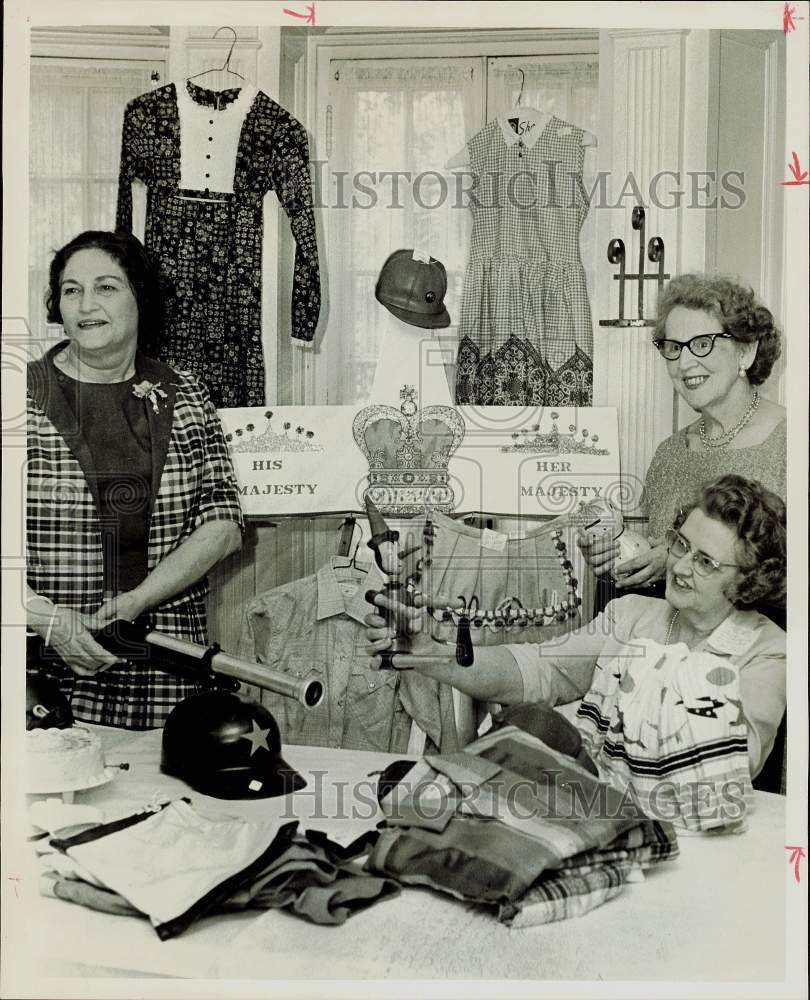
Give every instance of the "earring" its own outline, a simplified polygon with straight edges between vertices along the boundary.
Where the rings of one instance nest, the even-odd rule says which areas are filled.
[[[740,378],[744,378],[747,377],[747,368],[741,365],[739,368],[739,373],[738,373]]]

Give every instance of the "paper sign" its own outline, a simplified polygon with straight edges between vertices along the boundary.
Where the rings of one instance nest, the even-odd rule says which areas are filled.
[[[219,411],[237,474],[244,513],[265,516],[363,510],[371,458],[375,458],[375,496],[401,495],[418,506],[420,482],[430,481],[424,496],[443,500],[449,513],[489,513],[502,516],[555,515],[574,511],[582,500],[609,499],[621,507],[624,496],[619,470],[617,417],[614,408],[434,407],[426,411],[423,426],[419,409],[404,416],[394,403],[389,407],[375,404],[374,423],[355,419],[370,408],[339,406],[224,409]],[[442,433],[443,425],[440,411],[463,424],[462,436]],[[461,441],[446,460],[450,440]],[[358,426],[362,428],[359,445],[355,440]],[[406,436],[416,426],[416,438]]]

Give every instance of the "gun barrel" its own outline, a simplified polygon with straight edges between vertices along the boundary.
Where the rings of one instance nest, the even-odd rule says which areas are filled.
[[[281,672],[271,670],[259,664],[254,664],[220,652],[213,657],[212,666],[214,672],[233,677],[245,683],[252,684],[296,700],[308,708],[314,708],[322,701],[324,692],[322,681],[312,678],[292,678]]]
[[[316,679],[292,678],[285,674],[219,651],[211,658],[211,669],[216,673],[232,677],[241,682],[254,685],[297,700],[307,708],[314,708],[322,701],[324,692],[322,682]],[[203,659],[208,652],[207,648],[189,641],[155,631],[150,631],[145,637],[148,644],[165,651],[199,660]]]

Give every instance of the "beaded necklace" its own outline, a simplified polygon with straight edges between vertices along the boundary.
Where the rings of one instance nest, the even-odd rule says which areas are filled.
[[[760,398],[758,392],[754,391],[750,405],[736,425],[727,432],[717,437],[709,437],[706,432],[705,420],[701,419],[699,427],[699,433],[702,446],[706,449],[723,449],[733,440],[752,418],[758,407]]]
[[[674,626],[679,616],[679,611],[677,608],[673,613],[671,617],[667,631],[664,645],[667,646],[670,644]]]
[[[582,599],[577,593],[578,581],[573,575],[573,565],[567,556],[567,548],[560,531],[553,531],[551,535],[565,579],[568,592],[567,598],[560,601],[556,591],[551,592],[551,603],[542,607],[526,608],[517,597],[508,598],[492,609],[481,608],[478,596],[473,594],[468,600],[463,596],[459,597],[460,604],[432,608],[430,614],[437,622],[458,625],[463,623],[474,628],[488,628],[494,632],[532,626],[547,627],[555,623],[561,623],[577,615]],[[415,586],[421,579],[422,571],[430,567],[432,562],[431,554],[436,527],[428,520],[423,531],[423,558],[419,560],[415,572],[408,578],[407,587]]]

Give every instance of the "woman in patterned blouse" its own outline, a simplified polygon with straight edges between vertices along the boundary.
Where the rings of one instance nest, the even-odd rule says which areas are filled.
[[[780,335],[770,311],[757,301],[752,290],[726,278],[688,274],[675,278],[660,296],[653,342],[664,360],[676,392],[697,412],[699,418],[660,443],[647,472],[640,506],[648,519],[647,534],[651,547],[616,566],[618,543],[607,538],[581,538],[583,553],[598,577],[613,571],[616,589],[624,592],[658,583],[652,592],[662,597],[667,555],[664,535],[675,511],[707,482],[722,474],[735,474],[759,481],[785,500],[786,494],[786,414],[783,407],[759,395],[757,388],[767,380],[781,352]],[[605,594],[597,606],[603,606],[612,594]]]
[[[48,320],[62,324],[67,338],[28,367],[27,559],[27,623],[63,661],[46,665],[70,699],[75,717],[86,721],[138,729],[161,725],[174,705],[197,687],[151,668],[148,663],[122,664],[96,642],[90,632],[116,619],[134,620],[147,614],[153,627],[192,641],[206,642],[206,572],[241,545],[242,517],[233,469],[218,418],[204,386],[195,379],[138,353],[139,337],[162,322],[160,281],[139,241],[126,233],[83,232],[55,254],[49,271]]]
[[[785,588],[786,526],[784,502],[760,484],[730,474],[708,484],[676,518],[666,536],[667,559],[665,600],[631,594],[613,601],[591,624],[546,642],[476,648],[472,666],[458,666],[446,642],[443,624],[428,630],[424,607],[408,608],[378,593],[374,603],[388,611],[396,624],[374,613],[367,618],[371,655],[387,649],[397,631],[410,633],[415,669],[484,702],[564,704],[581,700],[575,720],[586,752],[604,780],[637,795],[644,811],[656,818],[674,820],[696,829],[724,826],[742,818],[752,796],[752,778],[758,775],[771,751],[785,707],[786,687],[785,632],[753,608],[765,595],[780,600]],[[553,746],[554,732],[542,735]],[[416,603],[434,603],[424,594]]]

